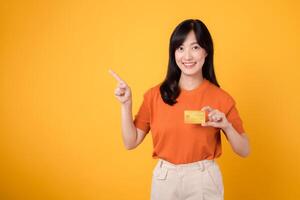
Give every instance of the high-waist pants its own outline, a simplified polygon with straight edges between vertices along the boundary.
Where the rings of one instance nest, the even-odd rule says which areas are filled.
[[[174,164],[162,159],[159,159],[153,171],[152,181],[151,188],[151,200],[224,200],[224,191],[222,175],[219,166],[215,160],[204,160],[191,163],[183,164]]]

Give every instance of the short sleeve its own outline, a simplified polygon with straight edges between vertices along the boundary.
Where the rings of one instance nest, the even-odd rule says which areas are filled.
[[[150,100],[151,96],[150,91],[149,89],[148,91],[144,93],[143,97],[143,101],[139,108],[138,112],[137,113],[134,118],[134,120],[133,122],[136,127],[142,130],[147,134],[150,130]]]
[[[243,126],[243,122],[239,115],[239,113],[237,109],[236,104],[233,98],[231,96],[227,102],[227,108],[226,117],[227,119],[232,125],[239,134],[241,134],[245,132]]]

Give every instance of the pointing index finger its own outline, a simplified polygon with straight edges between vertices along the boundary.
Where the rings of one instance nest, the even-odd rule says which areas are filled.
[[[113,70],[109,69],[109,73],[120,83],[125,83],[125,81],[120,78]]]

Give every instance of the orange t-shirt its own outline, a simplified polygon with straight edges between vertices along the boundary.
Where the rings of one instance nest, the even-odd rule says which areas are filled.
[[[153,149],[152,158],[161,158],[175,164],[189,163],[206,159],[214,159],[220,156],[222,152],[221,145],[221,141],[220,128],[211,127],[211,126],[204,127],[199,124],[184,124],[184,110],[201,110],[202,107],[209,106],[212,108],[217,109],[225,114],[227,119],[237,131],[240,134],[244,133],[243,125],[241,120],[233,98],[224,90],[216,86],[206,79],[193,90],[187,90],[181,89],[181,92],[177,99],[178,102],[172,106],[165,103],[162,99],[160,93],[160,87],[161,83],[147,90],[144,94],[144,98],[138,112],[135,116],[134,121],[135,126],[147,133],[151,130],[153,142]]]

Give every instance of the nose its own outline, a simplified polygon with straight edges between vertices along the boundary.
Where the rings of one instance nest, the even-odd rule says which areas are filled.
[[[190,60],[192,57],[191,52],[188,50],[186,50],[184,54],[184,60]]]

